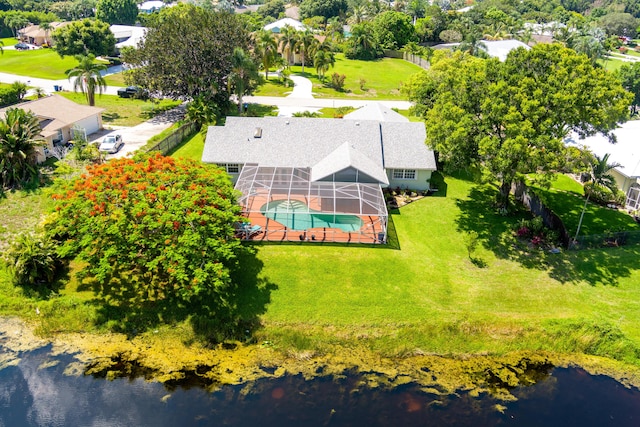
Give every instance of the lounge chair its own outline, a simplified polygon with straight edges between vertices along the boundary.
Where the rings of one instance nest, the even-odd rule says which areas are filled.
[[[253,225],[255,226],[248,227],[246,228],[245,233],[245,238],[249,239],[262,232],[262,227],[259,225]]]

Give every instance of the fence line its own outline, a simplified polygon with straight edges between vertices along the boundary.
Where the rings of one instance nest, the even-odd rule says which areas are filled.
[[[640,243],[640,231],[636,230],[632,231],[628,231],[612,232],[604,234],[578,236],[571,244],[570,249],[576,250],[606,247],[616,247],[631,244],[636,244]]]
[[[424,69],[430,69],[430,64],[428,60],[418,55],[402,51],[396,50],[391,50],[383,50],[384,57],[403,59],[414,64],[419,66]]]
[[[191,135],[195,131],[197,127],[195,123],[190,122],[183,125],[178,128],[173,132],[163,139],[158,142],[146,151],[161,151],[165,155],[175,147],[181,143],[187,136]]]
[[[528,187],[523,183],[517,183],[513,188],[516,200],[518,200],[534,214],[541,217],[545,226],[559,233],[559,237],[564,248],[569,248],[571,239],[567,230],[563,222],[559,216],[544,204],[536,194],[529,191]]]

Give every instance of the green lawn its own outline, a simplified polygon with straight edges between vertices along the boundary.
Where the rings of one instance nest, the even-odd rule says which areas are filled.
[[[197,161],[201,161],[204,148],[204,138],[205,134],[203,132],[199,132],[195,134],[188,140],[174,149],[169,155],[176,157],[189,158]]]
[[[561,217],[570,235],[575,234],[584,204],[583,189],[582,185],[566,175],[560,175],[552,184],[551,189],[536,188],[536,192],[540,194],[549,208]],[[609,231],[632,230],[640,230],[640,227],[629,214],[616,210],[589,203],[586,209],[580,233],[581,235],[604,234]]]
[[[322,340],[340,341],[339,337],[364,340],[373,348],[393,355],[410,349],[449,354],[487,351],[501,353],[516,350],[605,351],[607,336],[599,331],[618,328],[640,349],[640,273],[637,262],[640,250],[637,246],[607,250],[570,252],[556,255],[537,250],[521,251],[514,249],[507,225],[518,220],[494,213],[487,205],[496,192],[450,176],[446,181],[446,197],[428,197],[404,207],[390,217],[399,243],[390,247],[268,244],[258,246],[262,280],[275,286],[267,312],[263,315],[264,328],[260,338],[292,346],[322,350],[326,345]],[[482,246],[476,255],[485,266],[481,269],[468,260],[463,233],[470,230],[478,232]],[[614,357],[630,358],[628,353]]]
[[[133,126],[141,123],[152,117],[152,110],[157,107],[162,109],[179,105],[181,101],[163,100],[156,104],[150,101],[146,101],[128,98],[123,98],[113,95],[100,95],[96,94],[96,106],[106,109],[102,115],[104,125],[127,126]],[[75,92],[65,91],[58,94],[80,104],[86,104],[86,98],[81,92]]]
[[[7,37],[9,38],[0,38],[1,43],[2,41],[2,46],[12,46],[18,43],[18,41],[16,38],[12,37]]]
[[[524,214],[505,217],[496,213],[490,203],[496,192],[495,187],[481,186],[461,178],[447,177],[438,186],[437,196],[428,197],[405,206],[390,216],[390,245],[256,244],[257,259],[242,265],[239,306],[248,318],[258,314],[261,325],[255,333],[256,342],[267,343],[284,352],[310,350],[314,354],[330,353],[333,346],[352,348],[363,346],[383,356],[432,353],[448,355],[475,353],[504,354],[521,350],[600,355],[639,365],[640,343],[640,245],[554,254],[532,248],[516,247],[511,228]],[[6,284],[6,272],[0,267],[0,313],[32,316],[36,303],[47,315],[41,319],[44,330],[91,331],[108,329],[108,324],[94,323],[99,316],[88,292],[78,293],[73,282],[59,296],[45,301],[23,296]],[[28,229],[39,220],[43,201],[25,203],[24,198],[42,198],[39,193],[21,193],[0,201],[5,228]],[[474,257],[482,262],[470,262],[464,242],[468,231],[477,231],[481,244]],[[197,158],[200,141],[193,140],[173,154]],[[182,325],[161,327],[161,334],[189,327]],[[26,216],[32,223],[20,220]]]
[[[314,96],[321,98],[381,99],[398,100],[405,99],[400,90],[402,84],[413,74],[420,71],[420,67],[401,59],[385,58],[375,61],[348,60],[341,54],[337,54],[335,66],[326,73],[326,78],[329,82],[333,73],[346,75],[344,91],[340,92],[328,87],[318,79],[314,68],[306,65],[304,74],[300,66],[291,66],[292,74],[305,76],[313,82]],[[270,82],[261,87],[255,95],[272,96],[279,96],[291,90],[280,83]]]

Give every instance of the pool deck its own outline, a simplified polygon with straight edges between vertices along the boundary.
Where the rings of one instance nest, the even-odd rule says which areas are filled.
[[[241,232],[239,236],[246,240],[281,242],[354,243],[377,244],[381,243],[378,239],[379,233],[384,232],[384,225],[382,220],[379,216],[357,215],[364,223],[358,231],[350,232],[344,231],[338,228],[312,228],[305,230],[291,230],[284,225],[263,215],[260,211],[260,207],[267,203],[278,199],[267,200],[267,197],[256,194],[251,200],[251,206],[246,206],[244,214],[251,227],[260,226],[261,231],[252,233]],[[310,200],[302,196],[290,199],[301,201],[314,210],[321,210],[320,206],[318,201]]]

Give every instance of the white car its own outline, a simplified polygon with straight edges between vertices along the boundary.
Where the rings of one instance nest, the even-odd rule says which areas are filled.
[[[108,153],[113,154],[118,152],[124,145],[121,135],[111,135],[106,137],[105,137],[99,147],[99,151]]]

